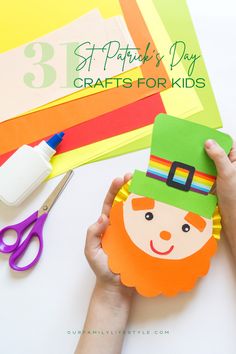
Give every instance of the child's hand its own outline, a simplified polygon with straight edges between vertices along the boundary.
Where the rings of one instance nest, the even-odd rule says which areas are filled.
[[[101,246],[101,236],[105,231],[109,223],[109,216],[112,205],[115,197],[120,188],[133,176],[131,174],[127,174],[122,178],[117,178],[113,181],[107,194],[104,201],[101,214],[97,222],[93,224],[88,228],[86,240],[85,248],[84,252],[87,259],[97,278],[97,284],[109,290],[119,290],[130,293],[133,292],[133,288],[128,288],[123,285],[120,281],[120,276],[111,272],[108,267],[108,257],[104,252]]]
[[[216,142],[212,140],[208,140],[205,144],[205,149],[209,156],[214,162],[216,166],[218,174],[216,184],[216,192],[218,197],[220,212],[222,217],[222,221],[223,231],[230,243],[235,260],[236,262],[236,141],[228,157],[224,151]]]
[[[80,338],[76,351],[77,354],[106,353],[106,354],[121,353],[122,346],[125,331],[132,302],[134,292],[134,288],[124,286],[120,281],[120,276],[111,272],[108,267],[108,258],[101,246],[101,236],[105,231],[109,223],[109,217],[111,208],[115,197],[120,188],[131,178],[131,174],[127,174],[122,178],[116,178],[112,183],[104,201],[101,215],[96,223],[93,224],[88,228],[85,249],[85,254],[87,259],[97,278],[94,290],[90,300],[89,308],[83,330],[83,334]],[[106,336],[96,335],[90,336],[91,329],[101,331],[105,331],[109,330]],[[117,331],[118,335],[112,335]]]

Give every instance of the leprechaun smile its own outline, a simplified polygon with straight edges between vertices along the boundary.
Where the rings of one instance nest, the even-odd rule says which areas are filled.
[[[164,252],[161,252],[156,249],[153,244],[153,242],[151,239],[150,244],[151,250],[157,254],[161,255],[165,255],[169,254],[173,249],[174,247],[173,245],[169,248],[170,249]]]

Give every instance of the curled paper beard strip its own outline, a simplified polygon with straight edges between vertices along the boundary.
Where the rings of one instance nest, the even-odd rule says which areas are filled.
[[[102,246],[105,252],[108,256],[108,264],[110,269],[113,273],[120,274],[121,282],[128,287],[135,287],[139,294],[146,297],[152,297],[160,295],[170,296],[174,296],[180,292],[190,291],[195,285],[198,279],[206,275],[210,266],[211,257],[216,253],[217,247],[217,243],[216,239],[219,238],[221,228],[219,211],[216,208],[213,218],[207,222],[211,223],[210,233],[205,236],[207,240],[200,249],[188,256],[178,259],[168,259],[164,254],[158,255],[154,252],[151,256],[151,249],[147,251],[151,235],[147,234],[144,225],[141,243],[135,240],[136,235],[130,235],[127,231],[127,218],[125,215],[125,205],[131,195],[128,191],[128,184],[125,184],[118,193],[112,208],[110,216],[110,224],[102,238]],[[143,223],[151,223],[144,217],[149,212],[154,214],[153,209],[148,210],[133,210],[132,213],[139,213],[140,218],[143,218]],[[194,237],[199,237],[200,231],[195,230],[192,235],[184,235],[184,237],[192,237],[193,241],[189,243],[193,250],[195,246]],[[172,243],[177,247],[178,238],[172,234],[173,241],[169,242],[168,238],[161,242]],[[171,216],[176,208],[177,215],[181,209],[170,206],[172,213],[168,217],[171,225]],[[165,229],[167,234],[169,234],[170,225],[166,225]],[[187,252],[183,245],[181,253]],[[155,210],[158,215],[158,202]],[[157,223],[163,224],[162,220],[157,221]],[[186,221],[181,220],[185,226]],[[186,210],[181,212],[187,214]],[[158,241],[152,243],[157,245]],[[158,231],[156,236],[158,239]]]

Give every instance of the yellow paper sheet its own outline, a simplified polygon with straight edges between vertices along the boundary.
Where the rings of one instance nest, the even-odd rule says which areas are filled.
[[[45,105],[38,107],[23,114],[20,116],[30,113],[44,109],[64,103],[73,100],[77,99],[104,91],[116,87],[116,86],[115,82],[107,87],[101,88],[103,87],[98,86],[95,88],[89,88],[83,89],[70,95],[51,102]],[[114,77],[118,78],[122,78],[123,79],[129,77],[132,81],[136,81],[139,77],[142,78],[143,76],[142,72],[140,68],[136,68],[131,70],[117,76]],[[118,86],[122,85],[122,81],[120,80]]]
[[[21,45],[31,41],[67,24],[85,14],[94,8],[98,8],[104,18],[109,18],[113,16],[122,15],[122,11],[118,0],[114,0],[110,1],[106,0],[51,0],[47,1],[31,0],[24,0],[7,1],[1,2],[0,23],[0,33],[2,33],[0,44],[0,53]]]
[[[154,128],[152,124],[145,127],[104,140],[67,152],[57,155],[53,157],[52,162],[53,170],[49,178],[52,178],[65,172],[69,169],[75,168],[85,164],[116,156],[138,150],[143,149],[150,145],[152,128]]]
[[[152,0],[136,0],[140,9],[145,20],[154,42],[159,50],[160,54],[166,56],[163,62],[169,77],[172,78],[174,73],[174,78],[183,78],[188,77],[186,72],[182,64],[175,67],[174,71],[171,71],[169,63],[167,59],[165,59],[169,57],[169,51],[172,44],[173,44],[153,3]],[[195,113],[197,113],[203,110],[203,107],[199,98],[194,88],[174,88],[174,87],[164,91],[160,93],[165,107],[168,114],[182,118],[186,118]]]
[[[55,0],[51,0],[46,2],[23,0],[18,2],[14,1],[14,11],[12,11],[12,2],[5,2],[1,5],[0,20],[0,33],[4,33],[0,42],[0,53],[16,47],[20,45],[31,41],[72,21],[88,12],[94,8],[98,8],[104,18],[109,18],[113,16],[123,15],[120,5],[118,0],[106,1],[108,0],[62,0],[59,2]],[[95,88],[88,88],[74,93],[70,95],[54,101],[30,111],[24,114],[57,105],[76,99],[103,91],[105,89],[99,86]],[[124,78],[129,77],[134,81],[143,76],[140,68],[136,68],[117,76],[119,78]],[[115,82],[106,89],[116,87]],[[16,29],[19,29],[16,36]]]

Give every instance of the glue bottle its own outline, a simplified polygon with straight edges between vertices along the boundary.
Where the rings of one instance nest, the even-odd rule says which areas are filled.
[[[62,140],[65,133],[62,132],[55,135],[47,141],[43,141],[38,145],[34,147],[24,145],[17,150],[0,168],[0,200],[10,206],[18,206],[41,184],[52,171],[52,166],[50,162],[51,157],[56,153],[56,149]]]

